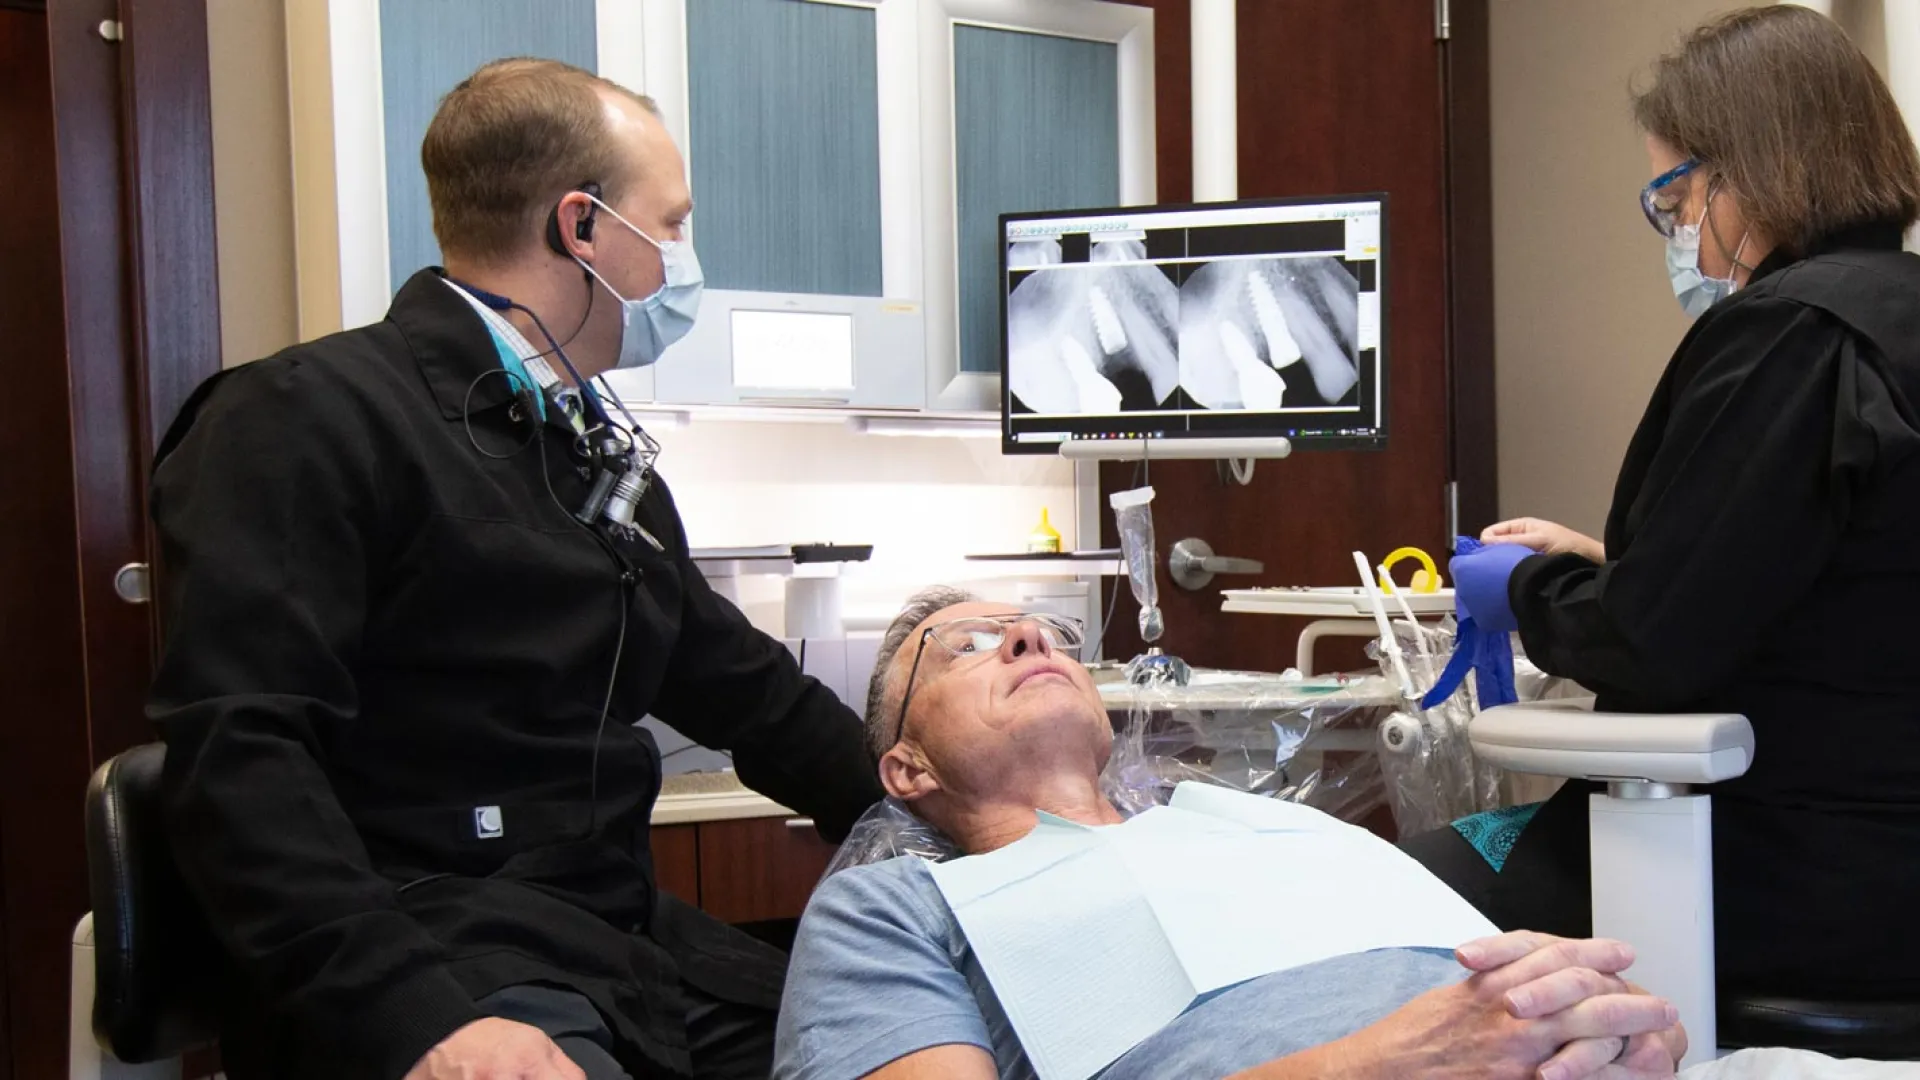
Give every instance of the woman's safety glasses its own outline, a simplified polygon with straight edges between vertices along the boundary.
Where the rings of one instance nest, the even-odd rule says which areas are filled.
[[[900,737],[916,677],[927,654],[927,643],[933,642],[945,652],[945,661],[997,652],[1013,628],[1022,624],[1032,625],[1054,652],[1078,659],[1085,643],[1085,626],[1079,619],[1047,613],[1007,615],[965,617],[936,624],[923,631],[903,695],[896,726],[896,742]]]
[[[1698,168],[1701,164],[1699,160],[1690,158],[1650,182],[1641,190],[1640,199],[1643,211],[1650,224],[1663,237],[1670,238],[1674,235],[1677,225],[1678,204],[1670,199],[1663,199],[1660,193],[1664,188]]]

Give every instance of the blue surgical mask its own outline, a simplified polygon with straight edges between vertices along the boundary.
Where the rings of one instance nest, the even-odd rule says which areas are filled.
[[[1702,222],[1677,226],[1666,244],[1666,262],[1671,285],[1677,299],[1688,316],[1698,317],[1739,287],[1734,277],[1716,278],[1707,276],[1700,267],[1699,255],[1703,225],[1707,211],[1703,209]],[[1748,239],[1744,235],[1731,261],[1735,267]]]
[[[622,304],[622,332],[617,367],[624,369],[653,365],[670,345],[684,337],[694,324],[705,281],[691,241],[657,241],[598,199],[593,199],[597,206],[660,251],[664,274],[662,286],[646,298],[624,299],[591,265],[575,256],[575,260]]]

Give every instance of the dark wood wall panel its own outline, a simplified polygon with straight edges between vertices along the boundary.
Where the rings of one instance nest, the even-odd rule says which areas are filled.
[[[12,1053],[9,1031],[8,979],[7,974],[5,950],[0,948],[0,1080],[10,1080],[12,1073],[11,1063]],[[0,892],[0,942],[6,941],[5,896]],[[4,828],[0,826],[0,865],[4,865]]]
[[[1192,200],[1191,148],[1192,144],[1190,0],[1149,0],[1145,5],[1154,8],[1155,54],[1155,111],[1157,152],[1157,200],[1166,203],[1180,203]]]
[[[193,389],[221,368],[221,352],[209,73],[206,66],[208,22],[205,0],[121,0],[129,38],[137,47],[123,51],[123,75],[129,124],[131,221],[135,228],[133,270],[141,302],[136,313],[138,371],[144,388],[138,477],[149,474],[152,452]],[[199,66],[183,62],[198,57]]]
[[[100,38],[98,24],[120,16],[114,0],[66,0],[49,11],[55,94],[62,270],[67,282],[66,359],[74,432],[74,493],[79,546],[78,586],[87,661],[88,702],[85,727],[89,763],[151,738],[141,710],[151,671],[152,609],[123,603],[113,590],[113,576],[121,566],[146,560],[142,380],[134,346],[133,268],[127,253],[132,231],[122,140],[129,121],[120,70],[132,38],[117,44]],[[180,5],[202,13],[200,4]],[[181,273],[198,272],[187,263]]]
[[[144,483],[155,438],[193,385],[219,366],[205,0],[64,0],[43,12],[6,7],[0,71],[0,192],[0,319],[9,344],[8,394],[0,395],[0,522],[0,647],[13,676],[0,720],[0,873],[8,1062],[14,1077],[64,1076],[70,930],[87,906],[81,795],[92,766],[124,748],[153,738],[142,709],[154,651],[152,608],[122,603],[112,587],[117,568],[149,558]],[[112,19],[123,25],[121,40],[108,40],[99,29]]]
[[[1499,517],[1494,350],[1493,253],[1491,170],[1489,10],[1487,0],[1450,0],[1451,36],[1444,57],[1448,108],[1447,223],[1451,268],[1449,282],[1453,473],[1459,485],[1459,532],[1474,536]]]
[[[83,137],[53,124],[53,76],[47,14],[0,10],[0,222],[0,325],[6,332],[6,392],[0,396],[0,592],[0,649],[7,658],[6,697],[0,715],[0,892],[6,897],[4,956],[9,1053],[0,1062],[0,1077],[47,1078],[65,1076],[66,974],[72,923],[86,907],[80,806],[88,766],[83,634],[78,603],[77,525],[71,485],[74,448],[65,353],[66,311],[56,205],[63,199],[53,167],[59,138]],[[110,275],[100,286],[111,302],[117,301],[117,284]]]
[[[1376,557],[1407,543],[1438,553],[1445,547],[1444,489],[1448,460],[1446,340],[1445,154],[1442,78],[1431,4],[1420,0],[1292,0],[1238,5],[1239,192],[1242,198],[1387,191],[1388,290],[1384,306],[1389,383],[1389,447],[1383,452],[1307,452],[1285,461],[1259,462],[1252,486],[1236,486],[1211,462],[1164,462],[1150,466],[1160,553],[1185,536],[1206,538],[1220,554],[1261,559],[1267,571],[1257,579],[1220,579],[1208,590],[1186,593],[1161,578],[1166,649],[1195,663],[1274,670],[1290,665],[1300,621],[1261,616],[1223,616],[1217,589],[1242,584],[1346,584],[1356,577],[1349,553],[1357,547]],[[1190,134],[1166,122],[1189,106],[1175,103],[1172,87],[1189,85],[1190,61],[1164,52],[1156,72],[1162,176],[1191,163]],[[1140,649],[1131,601],[1124,594],[1107,642],[1108,655],[1129,656]],[[1139,470],[1132,462],[1102,466],[1102,492],[1130,487]],[[1102,523],[1106,542],[1114,542],[1110,519]]]

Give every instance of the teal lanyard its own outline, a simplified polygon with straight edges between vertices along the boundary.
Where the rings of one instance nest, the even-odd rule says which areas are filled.
[[[516,391],[523,388],[532,389],[540,422],[547,421],[547,396],[539,382],[533,378],[519,352],[492,324],[490,320],[485,320],[498,352],[503,369],[507,371]],[[579,391],[567,388],[555,390],[553,396],[562,414],[577,435],[585,434],[587,425]]]
[[[533,377],[522,354],[523,350],[531,351],[531,345],[504,319],[480,303],[470,293],[448,280],[449,286],[465,299],[480,317],[496,347],[502,369],[507,372],[514,392],[530,390],[535,400],[539,423],[547,422],[547,384]],[[570,388],[554,390],[554,400],[576,435],[585,435],[587,427],[580,391]],[[553,381],[552,373],[545,366],[549,383]]]
[[[543,424],[546,419],[546,404],[545,395],[539,384],[532,378],[519,354],[489,322],[487,326],[490,336],[495,343],[502,367],[509,375],[512,386],[516,393],[522,390],[532,391],[539,418]]]

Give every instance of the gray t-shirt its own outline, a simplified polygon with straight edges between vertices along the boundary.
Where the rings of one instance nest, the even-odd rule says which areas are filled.
[[[993,1053],[1001,1078],[1028,1080],[1035,1074],[973,953],[924,861],[902,857],[837,873],[822,884],[807,908],[794,948],[779,1020],[773,1075],[780,1080],[854,1080],[914,1051],[945,1044],[972,1044]],[[1448,952],[1436,950],[1391,949],[1343,956],[1263,977],[1208,995],[1101,1072],[1099,1080],[1150,1080],[1215,1078],[1335,1040],[1371,1024],[1424,991],[1459,981],[1467,974]],[[1312,933],[1311,913],[1276,913],[1276,932]]]

